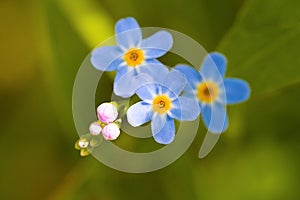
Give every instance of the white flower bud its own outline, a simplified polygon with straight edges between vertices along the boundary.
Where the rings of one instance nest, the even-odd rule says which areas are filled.
[[[107,124],[116,120],[118,116],[118,112],[116,107],[111,103],[102,103],[97,109],[97,114],[100,121],[105,123]]]
[[[89,144],[89,142],[84,138],[80,139],[78,142],[78,146],[81,148],[87,148]]]
[[[95,122],[94,122],[90,125],[89,130],[89,132],[93,135],[99,135],[101,133],[102,129],[99,123]]]
[[[102,132],[104,139],[109,140],[113,140],[117,139],[117,138],[120,134],[120,130],[118,126],[114,123],[111,123],[107,125],[103,128]]]

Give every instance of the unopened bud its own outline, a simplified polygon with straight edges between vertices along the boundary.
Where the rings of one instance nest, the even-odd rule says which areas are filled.
[[[84,138],[80,139],[78,142],[78,146],[81,148],[87,148],[89,144],[89,142]]]
[[[89,130],[89,132],[93,135],[99,135],[101,133],[102,129],[99,123],[95,122],[94,122],[90,125]]]
[[[118,112],[116,107],[111,103],[102,103],[97,109],[97,113],[99,120],[107,124],[116,120],[118,116]]]
[[[114,123],[111,123],[107,125],[103,128],[102,132],[104,139],[109,140],[113,140],[117,139],[117,138],[120,134],[120,130],[118,126]]]

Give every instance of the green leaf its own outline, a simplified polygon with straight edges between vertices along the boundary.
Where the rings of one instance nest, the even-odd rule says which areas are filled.
[[[244,0],[229,0],[225,1],[213,0],[189,0],[185,1],[155,0],[148,1],[128,0],[125,2],[122,0],[102,0],[100,3],[110,11],[116,20],[128,16],[136,17],[141,27],[164,27],[178,31],[188,35],[196,40],[208,50],[213,50],[219,42],[228,29],[232,24],[235,18],[237,12]]]
[[[238,19],[227,36],[220,45],[219,50],[227,55],[229,61],[228,70],[228,75],[240,77],[249,81],[253,92],[253,96],[256,97],[261,95],[265,96],[269,93],[279,89],[300,82],[299,72],[300,58],[298,49],[300,46],[300,11],[299,13],[300,1],[294,0],[287,2],[279,0],[269,0],[265,1],[253,0],[247,2]]]
[[[69,20],[74,28],[79,34],[83,39],[88,46],[88,47],[93,48],[101,42],[105,40],[109,37],[113,35],[113,25],[114,23],[105,10],[100,6],[91,0],[79,0],[70,2],[69,0],[56,0],[57,4],[62,12],[63,12],[65,17]]]
[[[96,45],[112,35],[113,31],[113,23],[110,22],[110,17],[102,11],[101,7],[93,1],[89,0],[72,2],[64,0],[59,0],[55,1],[49,0],[36,2],[35,8],[37,11],[37,24],[39,47],[41,63],[44,67],[42,69],[50,91],[55,110],[59,116],[61,124],[64,128],[66,132],[74,132],[70,127],[73,127],[72,110],[72,91],[75,77],[80,65],[88,54]]]

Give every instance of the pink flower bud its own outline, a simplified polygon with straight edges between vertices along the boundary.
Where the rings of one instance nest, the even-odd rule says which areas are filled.
[[[118,126],[114,123],[111,123],[107,125],[103,128],[102,132],[104,139],[109,140],[113,140],[117,139],[117,138],[120,134],[120,130]]]
[[[97,110],[97,114],[100,121],[107,124],[116,120],[118,116],[118,112],[115,106],[111,103],[104,103],[99,106],[98,106]]]
[[[93,135],[99,135],[101,133],[102,129],[99,123],[95,122],[94,122],[90,125],[89,130],[89,132]]]

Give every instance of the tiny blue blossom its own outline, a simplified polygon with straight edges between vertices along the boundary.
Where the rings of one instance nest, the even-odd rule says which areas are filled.
[[[207,127],[210,132],[218,134],[223,132],[227,129],[228,125],[228,117],[226,111],[226,105],[238,103],[242,102],[248,99],[250,95],[250,88],[247,82],[243,80],[235,78],[224,78],[226,67],[227,61],[224,55],[216,52],[212,52],[206,56],[202,65],[199,72],[190,66],[186,65],[177,65],[174,69],[179,71],[184,74],[191,86],[190,89],[185,89],[186,95],[195,96],[197,97],[202,113],[202,118],[206,127]]]
[[[151,126],[152,134],[156,142],[163,144],[169,144],[174,140],[175,134],[175,130],[174,119],[185,121],[185,120],[190,121],[195,120],[199,115],[200,111],[197,100],[198,99],[181,96],[181,94],[187,83],[185,77],[180,72],[174,71],[170,71],[166,68],[157,75],[155,80],[144,74],[139,75],[136,79],[135,85],[139,87],[136,88],[136,94],[140,97],[141,101],[131,106],[127,111],[127,119],[130,124],[135,127],[139,126],[147,122],[151,121]],[[160,81],[156,80],[160,79]]]
[[[141,73],[156,74],[159,72],[159,66],[162,65],[157,59],[167,53],[171,48],[173,44],[173,39],[171,34],[166,31],[159,31],[146,39],[142,39],[142,33],[137,21],[133,18],[130,17],[121,19],[116,23],[115,30],[117,46],[103,46],[95,49],[92,53],[91,58],[91,62],[96,69],[103,71],[118,71],[114,81],[114,93],[125,98],[134,95],[134,86],[132,82],[137,75]]]

